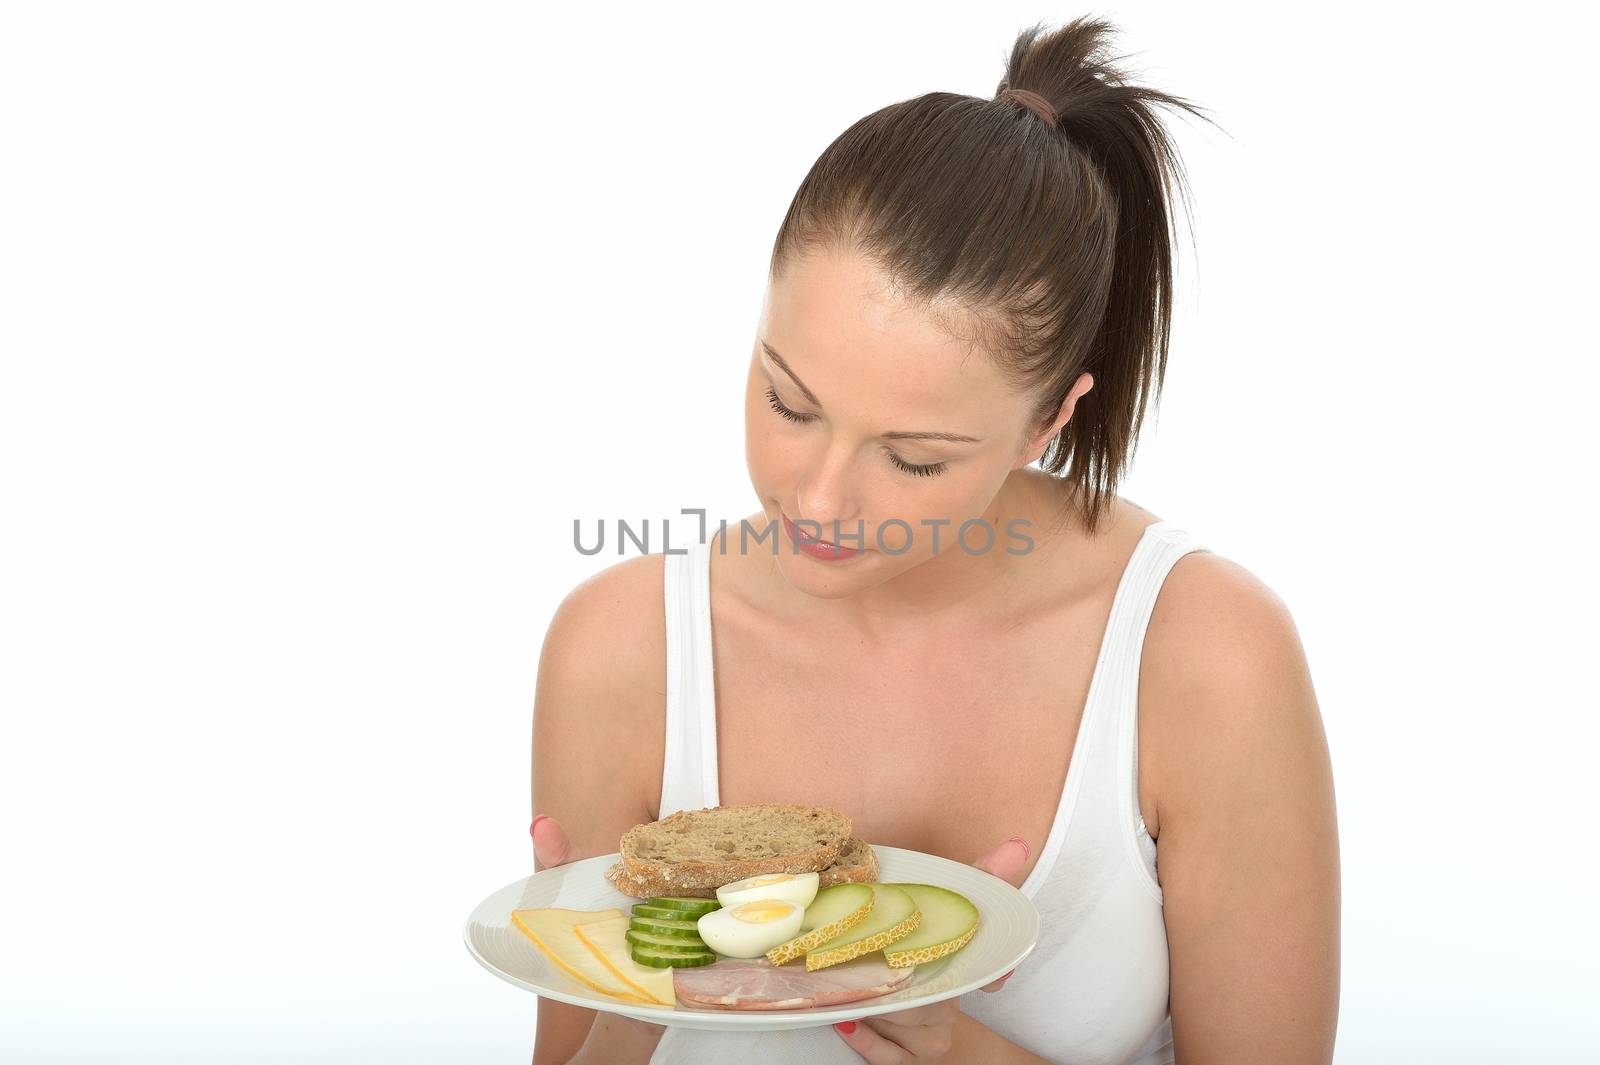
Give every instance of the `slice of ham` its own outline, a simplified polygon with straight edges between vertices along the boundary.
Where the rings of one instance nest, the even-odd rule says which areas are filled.
[[[764,956],[749,960],[726,958],[705,966],[673,969],[673,984],[678,999],[691,1007],[730,1010],[775,1010],[830,1006],[888,994],[908,985],[916,967],[891,968],[879,952],[812,972],[806,972],[804,956],[781,966],[773,966]]]

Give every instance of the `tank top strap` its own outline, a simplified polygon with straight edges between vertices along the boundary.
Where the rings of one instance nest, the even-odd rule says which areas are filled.
[[[1185,554],[1208,550],[1187,531],[1167,520],[1150,526],[1129,569],[1126,599],[1118,605],[1118,614],[1112,621],[1115,630],[1108,670],[1106,695],[1111,726],[1108,737],[1114,748],[1111,809],[1115,817],[1111,826],[1125,853],[1137,869],[1142,884],[1159,900],[1162,894],[1155,871],[1156,847],[1142,818],[1138,784],[1138,743],[1139,679],[1144,645],[1157,599],[1171,569]]]
[[[1125,743],[1123,718],[1130,704],[1137,710],[1137,657],[1160,580],[1170,565],[1172,523],[1161,521],[1146,526],[1119,576],[1101,636],[1056,813],[1036,865],[1020,889],[1032,899],[1050,881],[1073,876],[1073,867],[1088,863],[1104,863],[1107,855],[1120,854],[1119,837],[1126,837],[1129,850],[1136,852],[1133,822],[1124,818]]]
[[[714,692],[710,606],[710,545],[695,541],[682,553],[664,553],[664,597],[666,644],[666,695],[663,775],[659,818],[684,809],[698,809],[718,805]]]

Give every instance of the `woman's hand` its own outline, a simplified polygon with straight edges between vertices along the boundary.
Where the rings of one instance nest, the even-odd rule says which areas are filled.
[[[535,817],[530,826],[530,835],[533,841],[537,871],[565,864],[570,860],[571,844],[566,832],[555,819],[547,815],[540,814]]]
[[[923,1065],[943,1060],[955,1044],[955,1031],[958,1020],[963,1016],[959,997],[952,997],[933,1004],[833,1025],[841,1037],[871,1065]],[[1011,837],[973,864],[1019,887],[1030,852],[1028,844],[1019,837]],[[998,991],[1013,974],[1009,972],[980,989],[986,992]]]

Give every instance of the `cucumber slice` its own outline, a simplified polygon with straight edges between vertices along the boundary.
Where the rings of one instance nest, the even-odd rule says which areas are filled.
[[[633,906],[631,912],[633,916],[672,920],[693,919],[694,915],[687,911],[668,907],[656,906],[641,902]]]
[[[646,900],[645,905],[689,912],[696,917],[722,907],[717,899],[691,897],[661,896]]]
[[[699,936],[694,938],[665,936],[629,928],[625,933],[625,937],[628,942],[636,945],[655,948],[665,952],[694,954],[710,949]]]
[[[652,947],[630,944],[630,951],[633,958],[637,963],[654,968],[696,967],[713,963],[717,960],[717,954],[708,950],[697,953],[679,953],[666,951]]]
[[[673,920],[635,916],[630,919],[629,927],[638,931],[680,938],[700,938],[696,920]]]

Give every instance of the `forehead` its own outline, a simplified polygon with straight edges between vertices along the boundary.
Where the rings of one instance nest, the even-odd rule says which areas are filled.
[[[977,341],[953,334],[952,327],[965,333],[970,326],[956,308],[931,310],[896,293],[887,277],[863,257],[838,251],[818,252],[791,260],[784,274],[768,286],[759,335],[773,347],[826,405],[844,399],[842,392],[910,413],[985,416],[1010,400],[1004,382]],[[957,426],[895,426],[957,430]]]

